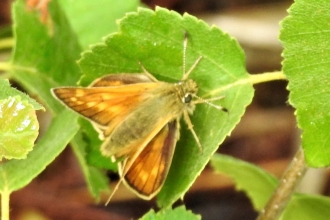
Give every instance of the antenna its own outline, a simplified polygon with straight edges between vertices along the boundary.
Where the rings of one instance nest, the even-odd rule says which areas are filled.
[[[193,98],[194,97],[198,99],[192,102],[195,104],[199,104],[204,103],[209,105],[219,110],[226,112],[227,112],[229,111],[225,108],[221,106],[213,104],[212,101],[220,100],[224,98],[224,96],[221,96],[208,99],[204,99],[198,96],[193,94]]]
[[[185,79],[188,77],[185,77],[186,73],[186,51],[188,40],[188,35],[186,31],[184,33],[183,49],[183,79]]]
[[[186,53],[188,41],[188,34],[185,30],[185,36],[183,44],[183,75],[182,80],[186,80],[190,74],[195,68],[203,57],[201,56],[199,57],[187,72],[186,71]]]

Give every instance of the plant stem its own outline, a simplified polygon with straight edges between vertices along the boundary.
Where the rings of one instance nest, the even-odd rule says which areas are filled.
[[[261,82],[266,82],[274,80],[286,80],[286,76],[280,71],[276,71],[278,72],[270,72],[259,74],[254,74],[250,76],[250,80],[252,84],[263,83]]]
[[[8,62],[0,62],[0,71],[8,71],[12,69],[12,67],[10,63]]]
[[[8,62],[0,62],[0,72],[2,71],[5,73],[1,73],[0,76],[1,79],[7,79],[11,77],[11,75],[10,71],[12,68],[11,64]]]
[[[5,188],[1,193],[1,220],[9,220],[9,200],[10,192]]]
[[[307,166],[305,160],[302,148],[300,148],[284,173],[275,191],[265,207],[261,212],[257,220],[275,220],[279,218],[282,212],[290,200],[295,189],[304,175],[307,170]]]
[[[14,43],[14,39],[12,38],[3,38],[5,39],[1,39],[0,42],[0,50],[4,49],[8,49],[13,47]]]
[[[207,95],[213,95],[218,94],[233,87],[240,85],[249,84],[254,84],[271,81],[276,80],[286,80],[286,76],[280,71],[276,71],[278,72],[270,72],[258,74],[254,74],[249,76],[248,78],[243,78],[245,79],[238,80],[233,83],[229,84],[218,89],[214,90],[210,93]]]

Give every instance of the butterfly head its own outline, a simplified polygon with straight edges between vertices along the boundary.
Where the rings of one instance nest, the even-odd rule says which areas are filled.
[[[198,87],[196,82],[194,80],[190,79],[182,81],[181,81],[176,84],[177,85],[178,93],[180,99],[183,104],[186,105],[187,108],[189,112],[194,110],[193,97],[195,97],[198,91]]]

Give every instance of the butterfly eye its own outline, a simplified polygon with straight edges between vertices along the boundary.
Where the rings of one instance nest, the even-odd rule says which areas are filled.
[[[188,93],[189,94],[185,94],[185,96],[184,96],[182,101],[185,103],[190,103],[192,100],[192,95]]]

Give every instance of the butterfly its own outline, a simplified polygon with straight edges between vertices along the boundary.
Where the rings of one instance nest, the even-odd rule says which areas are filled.
[[[200,142],[189,116],[195,109],[196,104],[205,103],[223,111],[228,111],[221,106],[215,105],[210,101],[222,99],[224,96],[206,100],[197,96],[198,89],[196,81],[187,78],[202,59],[202,55],[198,58],[189,70],[185,73],[185,56],[187,45],[187,37],[185,37],[183,48],[183,77],[178,83],[171,83],[159,81],[141,65],[143,73],[135,74],[109,74],[97,79],[87,87],[61,87],[52,89],[53,95],[65,105],[89,120],[100,133],[100,138],[104,140],[101,149],[102,154],[109,157],[118,162],[119,173],[121,178],[114,191],[115,192],[120,182],[122,182],[140,197],[147,200],[153,198],[162,188],[170,168],[176,144],[180,136],[180,119],[183,118],[197,143],[201,149]]]

